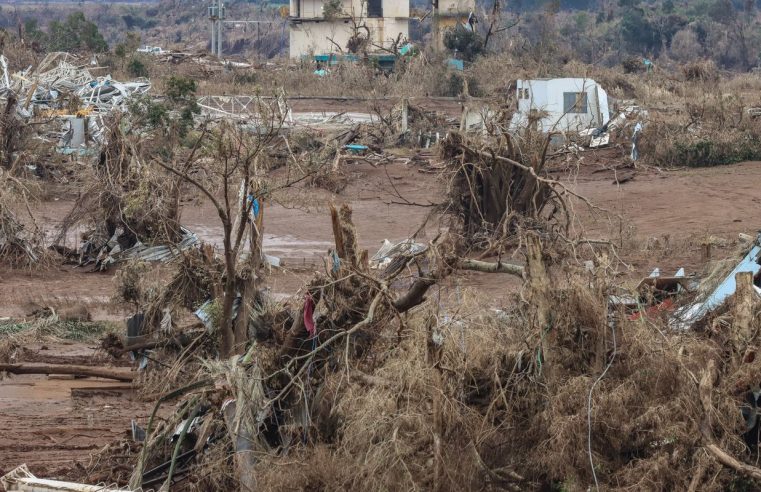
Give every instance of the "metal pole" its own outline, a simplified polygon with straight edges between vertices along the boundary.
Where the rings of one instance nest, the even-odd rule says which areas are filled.
[[[405,134],[408,130],[408,117],[409,103],[407,98],[402,98],[402,107],[401,128],[401,132]]]
[[[223,21],[225,17],[224,12],[224,8],[222,0],[219,0],[219,7],[217,33],[218,38],[217,42],[217,46],[218,56],[222,58],[222,44],[223,40],[222,33]]]
[[[223,41],[222,30],[223,25],[222,20],[218,21],[217,33],[218,37],[217,44],[218,56],[222,58],[222,45]]]
[[[211,54],[214,55],[216,54],[216,31],[215,33],[216,20],[212,18],[211,21],[211,39],[210,44]]]

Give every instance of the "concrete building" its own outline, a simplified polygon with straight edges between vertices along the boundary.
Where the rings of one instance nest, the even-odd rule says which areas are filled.
[[[388,49],[400,35],[405,39],[409,36],[409,1],[403,0],[290,0],[290,56],[295,59],[305,55],[321,55],[351,52],[348,48],[349,40],[356,31],[363,36],[369,36],[368,52],[383,52],[383,48]]]
[[[444,46],[443,40],[447,30],[454,29],[459,25],[473,29],[476,25],[470,25],[469,20],[476,22],[475,16],[471,19],[475,14],[475,0],[438,0],[434,0],[434,4],[438,1],[438,15],[433,17],[432,33],[434,46],[442,50]]]
[[[592,128],[599,128],[606,124],[610,118],[607,92],[592,79],[576,78],[517,80],[516,91],[518,111],[513,116],[510,127],[513,131],[524,127],[534,118],[540,130],[546,132],[554,131],[571,132],[578,132]]]
[[[475,0],[439,0],[439,5],[440,29],[454,28],[458,24],[466,24],[470,14],[476,12]]]

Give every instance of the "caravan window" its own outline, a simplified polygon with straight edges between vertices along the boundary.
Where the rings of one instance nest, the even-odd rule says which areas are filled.
[[[584,92],[564,92],[564,113],[587,113],[587,94]]]

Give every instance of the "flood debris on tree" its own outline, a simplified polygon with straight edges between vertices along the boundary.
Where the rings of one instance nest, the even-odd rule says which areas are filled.
[[[478,247],[486,248],[490,242],[497,242],[514,236],[520,227],[534,228],[539,227],[566,232],[570,224],[570,216],[565,199],[571,195],[568,189],[558,182],[547,177],[546,168],[550,137],[538,132],[528,129],[520,136],[507,133],[490,139],[474,139],[457,132],[450,133],[440,146],[440,155],[446,164],[448,201],[444,206],[444,211],[456,217],[462,224],[463,237],[469,242]]]
[[[166,261],[197,244],[198,240],[194,234],[180,225],[179,219],[182,190],[179,179],[150,165],[150,159],[159,158],[138,146],[139,137],[126,134],[122,127],[125,122],[118,116],[114,116],[107,128],[104,145],[92,166],[85,188],[64,220],[57,241],[59,251],[67,251],[72,259],[82,266],[92,265],[94,269],[103,270],[117,262],[130,260],[147,261]],[[66,248],[66,242],[71,239],[69,233],[83,227],[88,228],[82,233],[81,242],[76,249]]]
[[[31,268],[40,266],[50,259],[48,252],[45,250],[43,234],[38,228],[31,213],[29,203],[33,198],[33,194],[25,180],[11,176],[9,172],[0,169],[0,263],[17,268]]]

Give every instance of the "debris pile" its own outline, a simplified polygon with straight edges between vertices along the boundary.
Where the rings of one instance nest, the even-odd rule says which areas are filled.
[[[550,138],[535,131],[527,130],[520,137],[505,133],[504,137],[475,141],[454,131],[440,145],[440,156],[447,164],[449,202],[445,211],[455,216],[462,224],[462,234],[468,241],[485,249],[492,238],[505,239],[515,234],[520,221],[535,226],[542,224],[566,229],[570,219],[562,197],[567,191],[563,186],[545,176],[545,167]]]
[[[755,407],[741,404],[752,391],[755,361],[747,356],[759,345],[754,329],[761,304],[753,290],[742,289],[722,310],[709,312],[711,331],[673,331],[665,319],[629,317],[623,306],[602,302],[614,286],[605,269],[583,270],[564,265],[562,287],[546,263],[546,256],[561,255],[531,231],[522,236],[525,262],[523,295],[510,296],[511,309],[491,313],[474,304],[458,315],[435,303],[425,303],[426,292],[457,266],[442,260],[449,256],[447,242],[438,238],[423,248],[397,247],[403,266],[419,265],[420,271],[401,291],[395,285],[406,268],[388,269],[382,274],[372,273],[366,251],[359,250],[349,207],[332,210],[336,260],[327,272],[316,274],[301,293],[286,306],[271,304],[266,318],[249,318],[249,341],[245,350],[231,359],[196,362],[184,355],[189,351],[208,354],[219,325],[212,320],[211,330],[188,345],[175,336],[154,347],[151,359],[182,365],[168,370],[150,361],[144,370],[166,378],[167,372],[186,375],[169,387],[155,405],[157,409],[179,398],[178,409],[169,420],[140,422],[135,438],[144,445],[128,450],[133,471],[127,485],[124,474],[89,471],[87,475],[132,488],[237,489],[255,485],[270,490],[363,487],[374,491],[404,488],[474,489],[497,486],[516,490],[560,483],[634,487],[646,479],[674,489],[731,484],[738,474],[755,478],[756,468],[741,461],[757,445]],[[110,459],[108,451],[93,463]],[[298,462],[297,471],[283,471]]]
[[[104,145],[87,184],[72,209],[64,220],[57,243],[63,247],[70,230],[82,224],[91,228],[83,234],[81,246],[70,255],[82,266],[93,264],[96,269],[105,269],[115,262],[129,260],[164,261],[197,244],[197,237],[179,224],[179,180],[153,168],[147,164],[133,137],[127,139],[121,128],[121,119],[116,115],[108,124]]]
[[[14,94],[20,102],[17,108],[18,113],[28,118],[33,115],[52,116],[67,114],[74,114],[82,110],[98,112],[109,112],[118,108],[122,108],[127,99],[133,96],[146,93],[152,87],[147,80],[125,83],[112,80],[110,76],[93,76],[85,64],[69,53],[61,52],[48,53],[35,69],[31,67],[19,73],[9,75],[7,63],[4,58],[0,64],[2,70],[0,92],[6,95]]]

